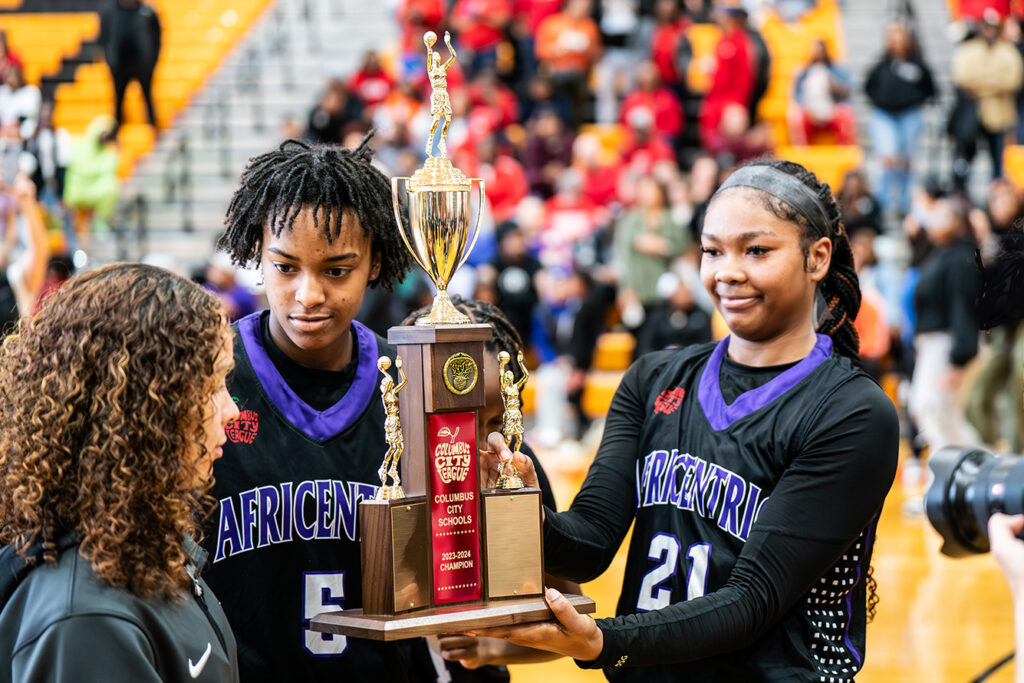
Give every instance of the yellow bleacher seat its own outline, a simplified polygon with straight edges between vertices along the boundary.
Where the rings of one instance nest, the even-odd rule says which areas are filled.
[[[95,38],[99,31],[99,16],[94,13],[83,12],[79,13],[28,13],[0,15],[0,30],[6,31],[10,48],[23,60],[27,81],[38,85],[42,76],[56,71],[60,66],[62,58],[75,55],[82,41]]]
[[[618,387],[624,374],[623,372],[591,371],[587,376],[581,400],[583,413],[590,418],[598,418],[606,415],[614,394]]]
[[[812,171],[823,181],[828,183],[834,192],[838,191],[843,177],[847,171],[860,167],[863,162],[863,153],[860,147],[855,145],[816,145],[812,146],[793,146],[777,148],[776,153],[779,158],[800,163]]]
[[[594,136],[600,143],[602,160],[609,163],[621,159],[621,152],[626,136],[626,131],[620,124],[584,124],[580,130],[580,134],[588,134]]]
[[[721,36],[721,29],[716,24],[695,24],[686,30],[686,36],[690,42],[693,54],[686,77],[689,87],[696,92],[706,92],[711,84],[711,76],[705,69],[704,65],[707,59],[713,56]]]
[[[1009,145],[1004,148],[1003,164],[1004,162],[1004,173],[1009,180],[1018,188],[1024,188],[1024,145]]]
[[[632,357],[636,342],[632,334],[625,332],[609,332],[601,335],[597,338],[593,366],[594,370],[626,370],[632,362]]]

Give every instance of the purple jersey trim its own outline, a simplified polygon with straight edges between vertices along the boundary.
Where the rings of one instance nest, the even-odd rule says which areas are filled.
[[[843,641],[846,646],[858,663],[858,665],[863,666],[863,660],[850,639],[849,632],[852,619],[852,595],[855,587],[860,583],[862,562],[871,547],[871,540],[877,520],[877,514],[869,523],[864,543],[863,552],[858,559],[854,584],[850,589],[846,597],[846,603],[847,619],[844,631],[844,637]]]
[[[375,334],[356,320],[352,322],[357,338],[357,371],[350,388],[338,402],[323,412],[318,412],[301,400],[287,384],[267,354],[263,344],[260,328],[260,317],[263,312],[257,312],[238,320],[238,326],[243,345],[258,379],[271,401],[290,423],[314,439],[324,441],[344,431],[362,414],[375,389],[377,345]]]
[[[730,336],[726,336],[715,348],[706,365],[699,382],[698,393],[699,402],[710,425],[716,432],[728,428],[731,424],[763,407],[783,395],[806,377],[829,357],[832,347],[832,340],[828,335],[817,334],[817,341],[814,347],[806,357],[761,386],[741,394],[732,404],[727,406],[722,395],[719,380],[720,368],[728,348]]]

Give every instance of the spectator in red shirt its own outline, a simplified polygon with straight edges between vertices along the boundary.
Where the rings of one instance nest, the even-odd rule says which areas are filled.
[[[472,78],[481,69],[497,67],[497,47],[505,37],[505,32],[511,19],[512,9],[511,0],[457,0],[451,15],[451,25],[457,35],[457,49],[466,56],[461,62],[468,78]]]
[[[352,91],[367,108],[372,112],[375,107],[386,99],[392,89],[394,82],[390,75],[385,71],[376,52],[370,49],[365,54],[363,62],[359,69],[351,78],[349,85]]]
[[[588,240],[606,219],[606,211],[592,202],[583,192],[583,179],[574,169],[566,169],[559,177],[557,183],[557,192],[545,204],[546,217],[541,237],[540,261],[546,266],[558,266],[570,268],[575,264],[574,245]]]
[[[623,157],[630,170],[642,175],[650,174],[658,162],[665,161],[675,162],[675,155],[673,149],[656,131],[654,114],[650,109],[643,107],[636,107],[630,111],[624,123],[628,126],[623,149]]]
[[[621,108],[620,122],[626,124],[632,114],[641,108],[649,111],[653,117],[653,125],[656,132],[667,142],[672,144],[682,131],[685,122],[683,109],[676,95],[668,88],[662,85],[657,66],[651,62],[644,62],[637,69],[637,88],[624,99]]]
[[[486,194],[491,206],[491,211],[495,222],[500,223],[514,218],[518,204],[527,194],[529,188],[525,172],[522,165],[504,149],[500,147],[495,134],[487,134],[477,139],[471,147],[464,147],[456,159],[456,165],[469,176],[482,178],[485,182]]]
[[[678,72],[676,64],[676,56],[681,40],[692,23],[688,17],[680,15],[679,0],[656,0],[654,7],[655,26],[651,38],[650,59],[657,67],[662,82],[678,92],[683,83],[684,74]]]
[[[571,165],[572,157],[573,134],[564,124],[553,109],[541,109],[531,123],[522,162],[529,182],[531,192],[547,199],[553,195],[556,182],[564,171]]]
[[[401,0],[398,10],[398,16],[401,32],[400,80],[422,81],[425,77],[426,62],[423,47],[423,35],[428,31],[432,31],[439,35],[443,35],[442,22],[444,17],[445,7],[442,0]]]
[[[711,85],[703,103],[700,118],[701,141],[704,147],[715,146],[716,138],[723,136],[729,141],[733,141],[744,133],[749,126],[748,108],[754,85],[753,53],[745,28],[746,14],[743,10],[727,9],[717,15],[723,30],[723,36],[716,48],[715,55],[716,66]],[[725,120],[728,125],[723,126],[723,115],[728,108],[737,106],[743,108],[742,123],[736,111]]]
[[[602,148],[600,140],[592,133],[582,133],[577,136],[573,146],[573,168],[583,177],[583,192],[595,205],[609,207],[617,201],[617,189],[619,176],[623,168],[623,163],[620,157],[609,161],[602,159]]]
[[[520,122],[520,114],[518,101],[513,92],[501,83],[494,71],[487,69],[478,73],[469,87],[470,106],[475,107],[485,107],[494,111],[499,126],[503,127]]]

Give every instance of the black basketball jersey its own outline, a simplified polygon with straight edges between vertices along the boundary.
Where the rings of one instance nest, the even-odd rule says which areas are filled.
[[[382,355],[395,356],[395,349],[358,322],[353,322],[358,358],[354,380],[342,399],[322,413],[312,409],[296,396],[268,357],[260,331],[260,312],[237,321],[234,351],[235,369],[228,383],[241,415],[227,430],[229,439],[214,467],[216,483],[211,494],[219,503],[207,523],[205,545],[211,557],[206,579],[223,606],[237,638],[242,683],[254,681],[339,681],[344,680],[435,681],[434,669],[422,639],[386,643],[322,634],[309,629],[309,620],[321,612],[361,607],[361,570],[357,513],[360,500],[373,498],[380,480],[377,473],[385,453],[383,408],[379,396],[377,359]]]
[[[831,338],[821,335],[809,356],[727,403],[719,379],[728,341],[648,356],[647,393],[635,464],[635,519],[617,615],[630,615],[658,610],[727,588],[747,539],[780,479],[801,451],[804,436],[820,418],[823,407],[855,379],[867,377],[846,359],[831,352]],[[876,518],[863,518],[864,528],[824,575],[812,575],[813,586],[791,608],[754,643],[740,650],[686,662],[631,668],[627,663],[630,647],[623,641],[609,662],[606,672],[611,680],[658,681],[739,681],[766,680],[849,681],[862,666],[864,654],[866,583]],[[669,617],[653,626],[661,639],[676,632]],[[858,379],[855,391],[879,391],[876,385]],[[881,496],[870,509],[880,510]],[[836,469],[823,459],[821,467]],[[708,602],[709,615],[717,606]]]

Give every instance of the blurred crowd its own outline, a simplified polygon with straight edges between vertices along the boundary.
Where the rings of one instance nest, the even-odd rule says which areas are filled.
[[[575,409],[575,420],[552,420],[550,440],[583,434],[589,423],[580,403],[602,332],[627,331],[634,341],[633,354],[706,341],[723,332],[699,280],[699,234],[709,198],[735,165],[787,145],[864,145],[871,152],[834,189],[854,251],[864,297],[857,321],[864,363],[912,419],[905,421],[917,454],[955,442],[1024,450],[1024,425],[1020,422],[1024,331],[1018,321],[978,312],[976,303],[985,279],[979,263],[994,273],[1008,245],[1021,249],[1022,193],[1004,176],[1003,149],[1024,139],[1024,40],[1018,7],[997,1],[961,2],[952,57],[952,92],[945,92],[914,37],[914,25],[888,25],[883,50],[862,73],[851,73],[821,40],[791,80],[782,131],[759,117],[759,104],[770,87],[773,55],[758,29],[767,16],[795,23],[815,8],[814,0],[761,0],[744,3],[703,0],[400,0],[395,18],[402,38],[394,52],[367,52],[356,70],[329,80],[304,115],[284,122],[283,136],[354,147],[370,129],[379,164],[388,175],[409,176],[421,165],[431,120],[425,32],[450,33],[458,58],[446,73],[454,121],[447,135],[448,155],[468,176],[484,178],[488,192],[476,248],[450,288],[456,294],[497,303],[527,341],[543,394],[560,396]],[[52,107],[21,74],[20,61],[0,36],[0,138],[3,166],[0,193],[0,259],[23,312],[46,290],[47,240],[32,236],[29,201],[67,236],[58,251],[72,250],[109,221],[117,201],[116,120],[101,116],[80,142],[52,124]],[[417,271],[393,295],[371,289],[359,318],[381,333],[432,298],[429,282]],[[952,104],[941,113],[956,158],[949,176],[914,177],[912,160],[921,155],[926,107],[941,97]],[[260,302],[224,259],[216,258],[195,277],[222,294],[235,317],[256,309]],[[979,143],[989,158],[990,177],[971,179]],[[28,254],[44,274],[28,279],[25,267],[11,268]],[[860,121],[851,100],[860,91],[870,105]],[[447,47],[435,46],[447,62]]]

